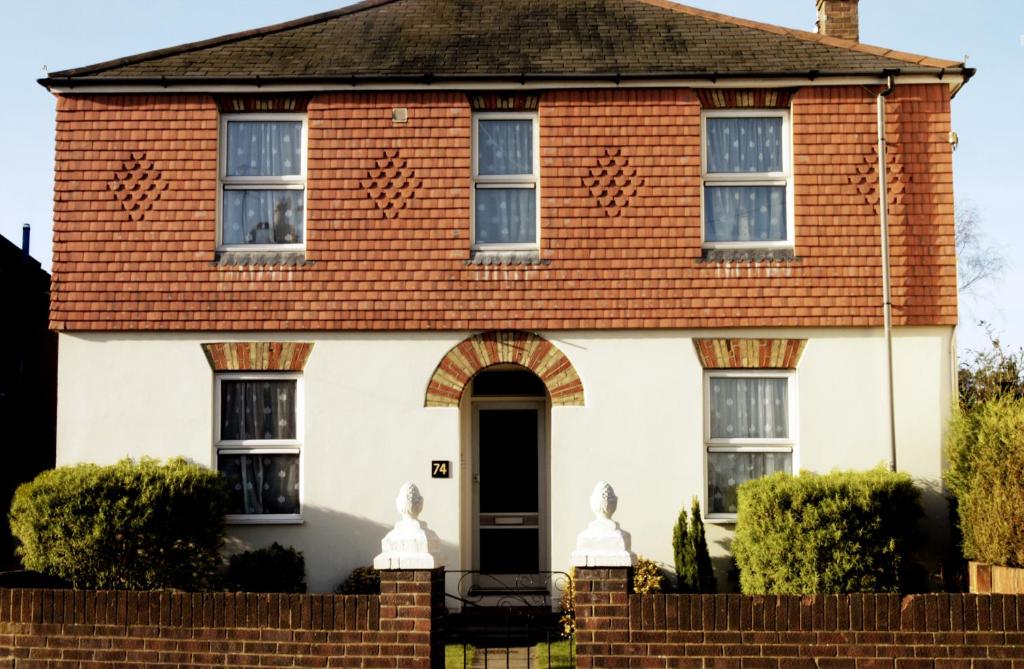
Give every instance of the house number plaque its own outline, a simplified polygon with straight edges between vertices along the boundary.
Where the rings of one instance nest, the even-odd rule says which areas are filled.
[[[431,467],[431,478],[443,478],[445,479],[450,478],[450,461],[437,460],[433,460]]]

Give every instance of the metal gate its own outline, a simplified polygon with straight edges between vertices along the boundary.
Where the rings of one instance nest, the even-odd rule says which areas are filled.
[[[476,571],[454,571],[447,574],[456,578],[454,593],[446,592],[446,602],[450,610],[446,627],[446,669],[570,669],[575,667],[575,642],[572,635],[567,635],[560,604],[561,595],[571,584],[571,576],[564,572],[544,572],[525,574],[499,574]]]

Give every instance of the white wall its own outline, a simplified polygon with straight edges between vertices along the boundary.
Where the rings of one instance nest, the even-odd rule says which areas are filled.
[[[214,465],[212,372],[199,346],[200,342],[267,339],[316,342],[304,374],[306,432],[303,447],[303,525],[232,527],[233,547],[266,545],[275,540],[305,551],[311,590],[329,590],[354,567],[369,563],[397,515],[392,501],[402,481],[418,482],[427,501],[423,515],[444,541],[449,568],[460,568],[459,536],[466,536],[460,466],[449,481],[429,478],[430,459],[460,461],[465,431],[459,408],[423,408],[425,386],[439,359],[465,336],[459,333],[415,333],[236,335],[60,335],[58,464],[86,461],[106,463],[125,457],[182,455],[205,465]],[[616,518],[632,533],[635,551],[671,563],[671,527],[680,508],[703,489],[702,371],[691,336],[797,337],[810,339],[798,370],[800,442],[797,447],[797,465],[803,469],[868,468],[889,460],[883,342],[877,330],[825,329],[817,330],[572,332],[544,334],[564,351],[583,378],[587,406],[551,409],[551,567],[564,568],[577,534],[590,520],[587,499],[597,479],[612,482],[621,500]],[[897,330],[895,346],[899,467],[935,488],[941,471],[941,438],[952,404],[951,328],[905,328]],[[708,534],[713,553],[723,555],[730,528],[710,525]],[[937,520],[945,511],[936,498],[927,499]]]

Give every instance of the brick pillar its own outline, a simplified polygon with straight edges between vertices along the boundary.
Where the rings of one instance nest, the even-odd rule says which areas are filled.
[[[410,570],[390,570],[381,572],[380,629],[382,633],[394,633],[394,637],[382,643],[382,655],[398,657],[398,666],[409,669],[444,669],[444,623],[446,615],[444,580],[444,568]]]
[[[823,35],[856,41],[859,41],[859,11],[858,0],[817,0],[817,24],[818,32]]]
[[[613,645],[629,643],[629,592],[632,581],[632,567],[576,567],[574,582],[576,591],[575,595],[577,658],[578,669],[597,669],[614,666],[629,666],[616,664],[611,655]]]

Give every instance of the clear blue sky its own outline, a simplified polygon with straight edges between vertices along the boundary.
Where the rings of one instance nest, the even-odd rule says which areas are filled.
[[[20,244],[22,222],[33,224],[33,254],[49,268],[50,258],[54,124],[54,99],[34,81],[43,75],[43,65],[54,71],[259,26],[332,9],[349,3],[337,0],[0,0],[0,88],[5,92],[0,107],[0,139],[4,160],[0,161],[0,234]],[[865,42],[932,56],[959,59],[966,55],[979,73],[953,102],[953,119],[961,144],[954,157],[957,199],[979,208],[987,236],[1013,263],[1002,282],[961,303],[960,349],[981,346],[986,339],[974,322],[985,319],[1011,346],[1024,346],[1024,206],[1024,131],[1020,122],[1024,109],[1024,2],[1018,0],[861,0],[861,39]],[[790,27],[814,30],[815,0],[690,0],[689,4],[714,11]]]

